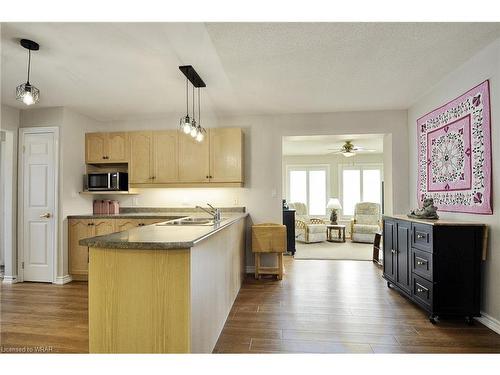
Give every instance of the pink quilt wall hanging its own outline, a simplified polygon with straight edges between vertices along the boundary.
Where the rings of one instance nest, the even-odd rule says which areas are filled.
[[[491,193],[492,183],[489,81],[487,80],[450,102],[417,119],[418,174],[417,199],[420,206],[425,198],[433,198],[436,206],[442,211],[482,214],[492,214]]]

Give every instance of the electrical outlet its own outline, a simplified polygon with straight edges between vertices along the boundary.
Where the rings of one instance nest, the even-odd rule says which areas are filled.
[[[133,197],[132,201],[134,206],[138,206],[139,204],[139,198],[137,197]]]
[[[271,195],[274,199],[277,195],[277,192],[275,188],[274,187],[271,191]]]

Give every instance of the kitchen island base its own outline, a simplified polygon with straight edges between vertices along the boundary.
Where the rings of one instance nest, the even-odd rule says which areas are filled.
[[[176,249],[125,249],[90,247],[89,269],[89,353],[211,353],[216,343],[242,283],[244,274],[245,218],[238,220],[198,242],[192,248]]]

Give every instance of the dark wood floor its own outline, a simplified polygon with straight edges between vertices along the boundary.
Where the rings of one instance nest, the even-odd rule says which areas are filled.
[[[282,281],[261,280],[256,282],[250,275],[245,281],[214,351],[218,353],[276,353],[281,352],[348,353],[399,353],[403,352],[420,353],[500,353],[500,336],[478,323],[471,327],[467,326],[461,321],[444,321],[435,327],[429,323],[425,313],[394,291],[387,288],[380,275],[380,270],[370,262],[356,261],[330,261],[296,260],[286,257],[286,275]],[[33,351],[40,351],[88,353],[87,283],[74,282],[63,286],[34,283],[1,285],[0,328],[0,346],[4,352],[17,348],[28,348]]]

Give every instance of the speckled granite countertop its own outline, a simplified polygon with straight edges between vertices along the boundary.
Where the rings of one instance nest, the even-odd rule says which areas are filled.
[[[221,230],[226,227],[246,217],[248,213],[240,212],[234,212],[232,213],[223,213],[223,219],[219,224],[210,226],[194,225],[174,225],[160,226],[156,224],[135,228],[125,231],[80,240],[80,245],[91,247],[104,248],[133,249],[172,249],[189,248],[194,247],[197,243]],[[207,217],[207,214],[188,215],[180,213],[169,212],[169,216],[176,216]]]
[[[148,207],[122,207],[119,214],[95,214],[73,215],[68,215],[68,219],[90,219],[99,218],[124,219],[128,218],[139,219],[162,219],[169,220],[181,217],[196,215],[203,212],[192,207],[178,208],[160,207],[162,208]],[[245,212],[245,207],[222,207],[221,209],[223,213],[233,214],[236,213],[241,213]]]

